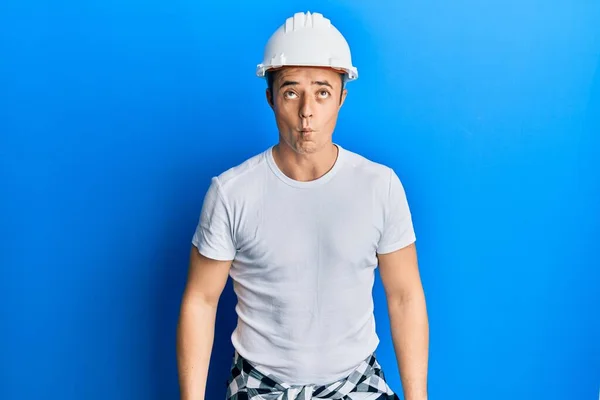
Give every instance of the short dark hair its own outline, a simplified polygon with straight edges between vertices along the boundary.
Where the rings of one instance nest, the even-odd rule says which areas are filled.
[[[272,71],[267,71],[265,75],[266,75],[267,87],[271,94],[271,97],[274,98],[274,91],[273,84],[277,77],[277,74],[281,71],[277,70],[270,70]],[[340,102],[341,100],[346,81],[346,77],[344,73],[339,73],[339,75],[341,79],[341,83]]]

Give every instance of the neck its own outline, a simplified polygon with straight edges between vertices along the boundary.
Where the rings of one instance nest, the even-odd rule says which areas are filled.
[[[284,143],[280,143],[274,146],[273,155],[276,164],[283,173],[290,178],[299,181],[311,181],[320,178],[332,169],[338,157],[338,147],[331,143],[329,143],[316,152],[308,154],[300,154],[296,152]]]

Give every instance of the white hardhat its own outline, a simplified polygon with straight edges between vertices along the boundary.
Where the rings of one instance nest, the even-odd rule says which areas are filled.
[[[299,12],[288,18],[272,35],[268,41],[264,51],[263,62],[257,65],[256,75],[263,78],[268,70],[286,66],[314,66],[329,67],[344,71],[348,82],[358,78],[357,68],[352,65],[350,48],[345,38],[331,23],[329,19],[325,18],[319,13],[303,13]]]

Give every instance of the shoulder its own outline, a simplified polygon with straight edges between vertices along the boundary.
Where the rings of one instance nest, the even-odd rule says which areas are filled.
[[[343,149],[345,158],[345,165],[347,166],[347,170],[351,173],[354,179],[363,180],[381,188],[382,189],[387,189],[394,178],[397,177],[396,173],[392,167],[384,163],[372,160],[361,154],[347,149]]]
[[[344,148],[343,150],[345,154],[346,161],[349,165],[358,170],[381,175],[382,174],[384,175],[389,172],[390,167],[387,165],[370,159],[363,155],[351,150]]]
[[[270,150],[265,150],[248,158],[242,162],[227,169],[216,176],[212,178],[213,185],[217,186],[219,191],[228,197],[252,187],[253,182],[255,183],[257,178],[264,176],[264,168],[267,168],[266,152]]]

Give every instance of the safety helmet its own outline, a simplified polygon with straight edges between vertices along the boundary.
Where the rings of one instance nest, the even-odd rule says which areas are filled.
[[[262,63],[257,65],[256,73],[258,77],[265,77],[269,70],[287,66],[307,66],[330,67],[344,72],[346,81],[351,81],[358,78],[357,68],[352,65],[351,53],[348,43],[341,33],[331,24],[330,20],[319,13],[304,13],[300,12],[286,19],[285,23],[276,30],[269,39],[264,50]]]

